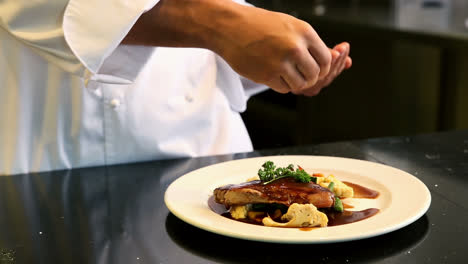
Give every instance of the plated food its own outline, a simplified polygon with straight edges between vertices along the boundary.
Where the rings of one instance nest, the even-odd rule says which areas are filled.
[[[219,214],[237,221],[273,227],[290,227],[299,228],[322,227],[345,224],[359,221],[371,217],[379,212],[379,208],[369,208],[358,211],[345,210],[353,206],[343,203],[342,199],[353,198],[361,198],[374,199],[378,197],[378,192],[354,183],[343,182],[336,178],[333,174],[325,175],[321,173],[310,173],[299,166],[290,165],[286,167],[278,167],[271,161],[266,161],[258,171],[258,177],[252,178],[243,183],[223,185],[215,189],[208,202],[210,209]]]
[[[350,241],[378,236],[399,229],[412,223],[421,217],[430,206],[431,198],[428,188],[416,177],[397,168],[374,162],[362,160],[338,157],[303,155],[280,155],[278,156],[266,156],[240,159],[221,162],[187,172],[176,179],[168,186],[164,197],[166,206],[172,214],[181,220],[198,228],[221,235],[235,238],[265,242],[296,244],[318,244]],[[224,204],[215,203],[213,192],[217,188],[231,184],[239,184],[256,175],[259,169],[268,160],[273,161],[277,166],[286,167],[290,164],[298,164],[312,176],[316,173],[322,173],[324,178],[332,175],[347,185],[352,187],[354,192],[353,198],[342,198],[344,212],[352,212],[353,216],[360,217],[360,214],[368,214],[371,208],[379,209],[378,213],[361,221],[335,226],[330,226],[339,223],[332,213],[327,214],[328,222],[326,227],[320,227],[282,228],[265,226],[261,223],[254,224],[232,219]],[[378,191],[378,197],[373,199],[363,198],[375,195],[372,190]],[[318,208],[319,211],[335,211]]]

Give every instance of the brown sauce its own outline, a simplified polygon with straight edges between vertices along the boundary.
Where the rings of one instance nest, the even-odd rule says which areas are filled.
[[[352,187],[354,191],[354,195],[353,198],[361,198],[374,199],[378,197],[379,196],[379,192],[365,187],[360,185],[349,182],[344,181],[343,183],[344,183],[350,187]]]
[[[378,213],[380,209],[374,208],[370,208],[365,210],[357,211],[350,211],[344,210],[343,212],[339,212],[330,210],[324,210],[324,212],[328,218],[328,226],[335,226],[353,223],[369,218]],[[230,214],[228,208],[221,204],[216,203],[213,195],[208,198],[208,205],[211,210],[216,213],[222,216],[233,220],[251,224],[259,225],[263,225],[261,219],[264,217],[260,217],[257,219],[240,219],[233,219]],[[379,192],[365,187],[360,185],[348,182],[343,182],[347,185],[353,188],[354,192],[354,198],[363,198],[374,199],[379,196]],[[304,231],[310,231],[315,229],[319,227],[304,227],[298,229]],[[343,200],[343,208],[354,208],[354,206],[347,204]]]
[[[360,211],[346,211],[346,210],[340,213],[341,212],[331,212],[327,213],[328,221],[328,226],[334,226],[347,224],[357,222],[363,220],[372,216],[378,213],[379,209],[374,208],[370,208]]]
[[[208,205],[211,210],[216,213],[222,215],[225,213],[228,213],[229,215],[229,210],[223,205],[215,202],[214,196],[212,194],[208,200]]]

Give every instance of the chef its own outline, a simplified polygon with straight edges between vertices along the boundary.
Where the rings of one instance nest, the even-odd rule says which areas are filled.
[[[252,151],[252,145],[239,113],[245,110],[248,98],[268,87],[278,92],[312,96],[317,94],[345,69],[350,67],[349,44],[343,43],[330,50],[309,24],[288,15],[253,7],[240,1],[221,0],[37,0],[2,0],[0,7],[0,175],[4,175],[182,157]]]

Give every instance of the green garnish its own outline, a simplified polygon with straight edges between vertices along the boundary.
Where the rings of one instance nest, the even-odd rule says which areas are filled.
[[[295,179],[296,181],[300,182],[307,183],[311,181],[316,183],[316,177],[312,177],[305,171],[299,167],[294,170],[294,165],[291,164],[286,167],[280,167],[276,168],[276,167],[272,161],[267,161],[262,165],[263,169],[259,169],[258,175],[263,184],[265,185],[282,178],[291,177]]]
[[[339,212],[343,212],[343,209],[344,211],[342,200],[337,197],[335,197],[334,209]]]
[[[333,191],[335,183],[334,185],[334,182],[330,182],[329,186],[328,184],[328,189],[331,191]]]

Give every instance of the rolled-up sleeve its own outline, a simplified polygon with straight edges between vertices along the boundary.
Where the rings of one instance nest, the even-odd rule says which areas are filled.
[[[132,82],[143,65],[151,54],[153,48],[119,45],[122,40],[142,14],[157,4],[160,0],[34,0],[2,0],[0,4],[0,27],[45,59],[66,71],[87,79],[126,83]],[[115,62],[126,61],[116,67]]]

